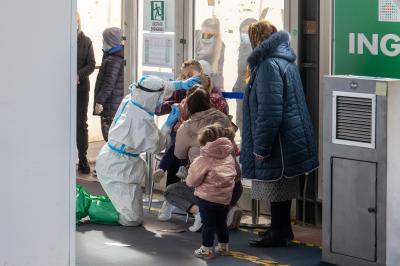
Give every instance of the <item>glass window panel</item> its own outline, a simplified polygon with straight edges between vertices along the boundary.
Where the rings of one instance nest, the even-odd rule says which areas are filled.
[[[226,92],[243,92],[246,85],[245,81],[247,62],[247,58],[252,51],[247,33],[248,25],[260,19],[266,19],[272,22],[279,30],[283,29],[284,17],[284,0],[279,0],[195,0],[194,21],[194,59],[201,60],[205,60],[210,64],[211,78],[215,86]],[[233,117],[233,121],[241,128],[242,124],[242,104],[241,100],[229,100],[230,113]],[[238,138],[241,134],[237,134]]]

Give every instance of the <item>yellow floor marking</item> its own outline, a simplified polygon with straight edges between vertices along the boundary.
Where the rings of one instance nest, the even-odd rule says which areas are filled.
[[[230,254],[233,257],[240,260],[245,260],[253,263],[258,265],[267,266],[288,266],[290,265],[281,264],[277,262],[270,260],[265,259],[255,256],[246,254],[246,253],[234,251],[231,251]]]
[[[322,247],[317,245],[301,242],[297,240],[291,240],[293,241],[289,241],[295,244],[302,245],[304,245],[308,247],[312,247],[322,249]],[[260,231],[260,229],[251,229],[239,228],[239,230],[244,232],[251,233],[257,235]],[[261,232],[263,232],[262,229]]]

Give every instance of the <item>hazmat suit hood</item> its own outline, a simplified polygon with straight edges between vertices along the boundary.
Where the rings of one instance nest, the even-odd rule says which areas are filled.
[[[130,86],[131,94],[131,99],[136,103],[143,107],[147,112],[154,113],[157,107],[162,104],[166,85],[165,81],[158,77],[148,75],[150,76],[144,76],[140,79],[138,83],[134,83]]]

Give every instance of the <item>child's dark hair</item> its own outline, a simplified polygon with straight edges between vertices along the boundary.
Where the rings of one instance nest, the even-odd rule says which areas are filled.
[[[199,143],[201,146],[205,146],[207,142],[212,142],[218,139],[223,137],[227,138],[233,142],[231,143],[234,143],[235,133],[234,129],[230,127],[229,128],[225,128],[221,126],[221,125],[217,123],[206,127],[200,132],[198,139]]]
[[[187,107],[190,114],[191,115],[192,115],[198,112],[204,111],[210,109],[210,94],[199,85],[195,85],[196,89],[188,96],[187,101]]]

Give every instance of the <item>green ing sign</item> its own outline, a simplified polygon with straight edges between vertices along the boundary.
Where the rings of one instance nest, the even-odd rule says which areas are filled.
[[[381,77],[400,78],[400,10],[396,0],[335,0],[334,45],[334,74],[345,74],[369,76]]]

